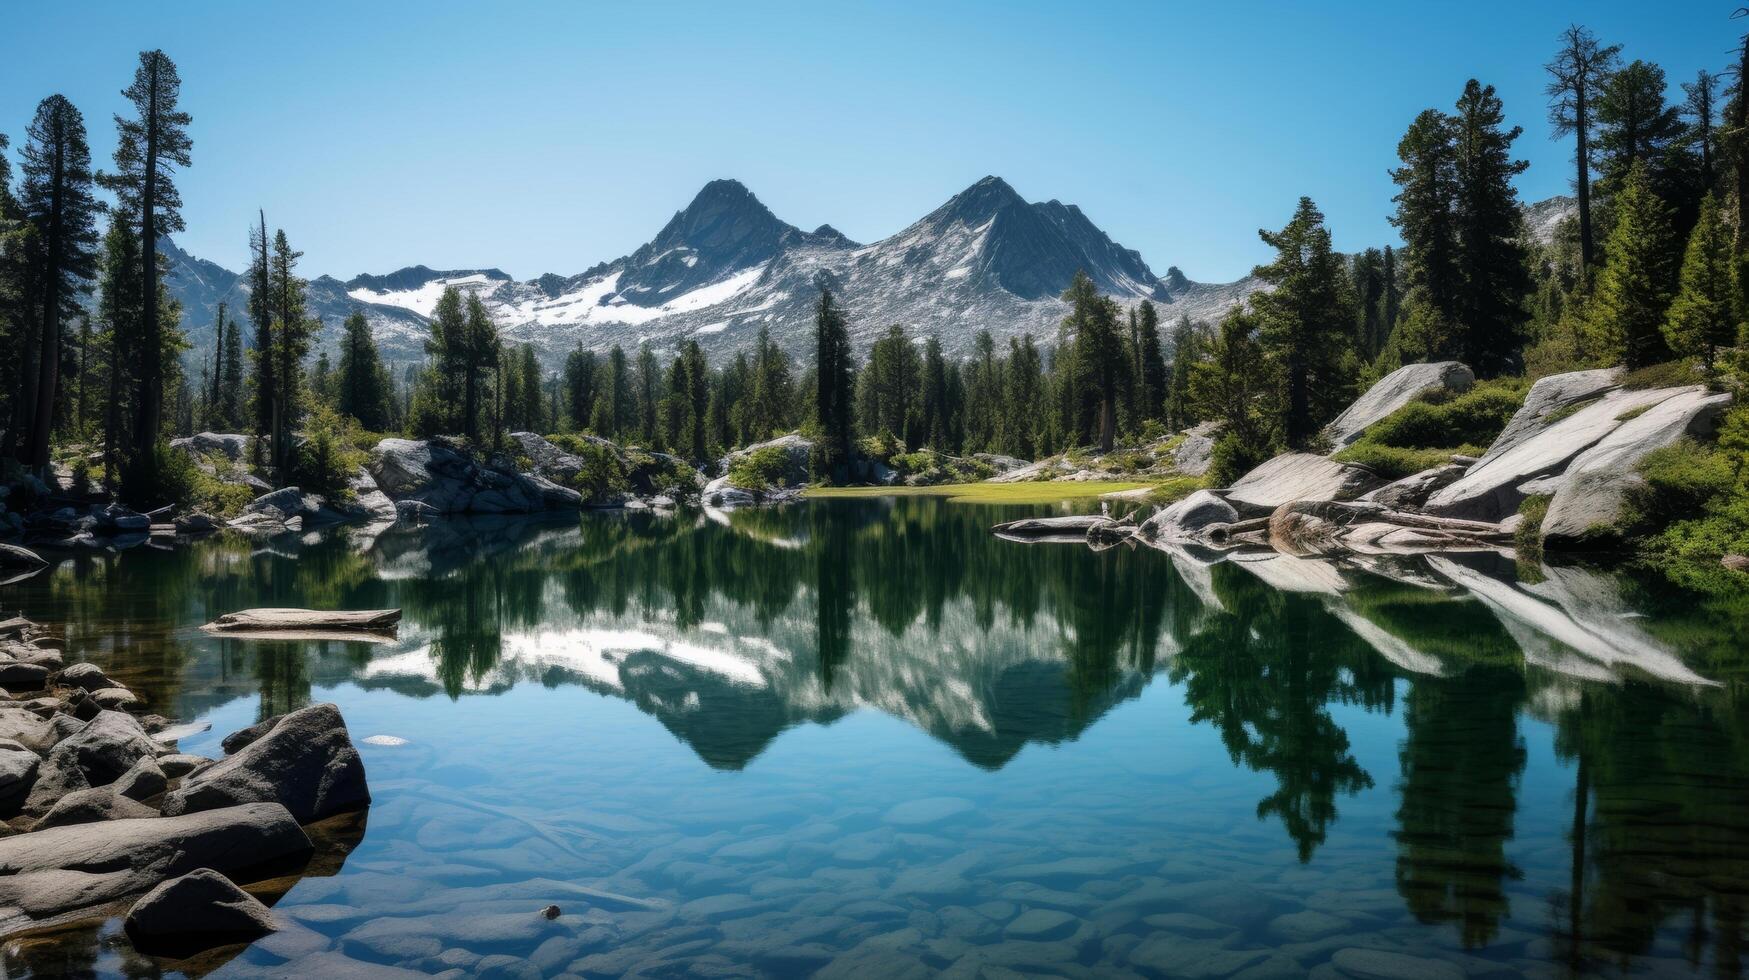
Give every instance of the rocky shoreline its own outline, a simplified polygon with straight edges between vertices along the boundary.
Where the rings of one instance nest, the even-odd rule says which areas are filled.
[[[176,957],[257,937],[277,927],[267,906],[235,883],[265,882],[307,869],[318,849],[311,839],[340,840],[332,821],[361,825],[371,799],[362,760],[335,705],[314,704],[226,736],[221,760],[184,754],[177,741],[202,732],[150,712],[143,700],[90,663],[69,663],[50,632],[22,617],[0,623],[0,936],[38,931],[125,912],[127,932],[140,950]]]
[[[1296,557],[1512,550],[1528,536],[1537,547],[1553,551],[1591,547],[1618,539],[1630,517],[1630,496],[1643,482],[1635,468],[1648,454],[1688,437],[1707,437],[1732,397],[1699,385],[1634,389],[1623,387],[1620,370],[1591,370],[1539,379],[1496,439],[1480,457],[1454,455],[1447,462],[1396,480],[1386,480],[1365,466],[1313,452],[1291,452],[1266,461],[1225,488],[1198,490],[1140,520],[1082,519],[1075,528],[998,525],[993,533],[1025,540],[1083,540],[1095,548],[1136,541],[1169,550],[1193,549],[1210,552],[1261,551]],[[1468,368],[1455,362],[1408,365],[1382,379],[1325,430],[1332,452],[1357,441],[1366,430],[1428,391],[1461,392],[1474,380]],[[1549,506],[1539,525],[1525,528],[1521,504],[1542,497]]]

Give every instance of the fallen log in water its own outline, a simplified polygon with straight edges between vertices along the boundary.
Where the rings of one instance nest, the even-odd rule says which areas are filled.
[[[1055,517],[1043,517],[1027,518],[995,525],[991,529],[992,533],[1014,537],[1041,537],[1061,535],[1076,535],[1083,536],[1094,527],[1111,522],[1110,518],[1098,514]]]
[[[295,631],[300,633],[321,632],[393,632],[402,616],[401,609],[349,611],[334,611],[291,608],[259,608],[224,614],[202,628],[211,632],[230,632]]]

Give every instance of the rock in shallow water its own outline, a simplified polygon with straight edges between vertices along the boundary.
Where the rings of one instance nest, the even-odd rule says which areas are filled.
[[[309,839],[282,805],[262,803],[181,816],[123,820],[63,827],[0,839],[0,927],[101,904],[153,887],[160,882],[205,867],[224,872],[238,872],[307,856],[313,849]]]
[[[125,929],[137,948],[147,952],[162,951],[183,955],[205,949],[253,939],[276,930],[277,926],[270,909],[219,873],[203,868],[158,885],[136,902],[125,919]]]
[[[173,815],[270,800],[284,806],[302,824],[368,805],[370,800],[363,764],[337,707],[323,702],[279,717],[230,756],[198,771],[165,797],[164,813]]]

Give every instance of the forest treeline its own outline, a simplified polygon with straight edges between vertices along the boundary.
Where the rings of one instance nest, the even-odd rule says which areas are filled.
[[[20,145],[17,181],[0,153],[0,342],[18,355],[0,360],[0,457],[40,476],[58,459],[138,506],[175,497],[169,437],[203,429],[254,434],[256,470],[278,483],[331,484],[332,442],[359,433],[447,434],[490,448],[511,431],[588,432],[709,463],[724,451],[799,429],[816,437],[820,478],[837,478],[862,437],[955,455],[994,453],[1033,459],[1076,448],[1156,441],[1199,422],[1219,422],[1214,478],[1228,478],[1284,449],[1316,447],[1322,427],[1372,381],[1406,362],[1459,358],[1485,378],[1619,364],[1635,369],[1684,359],[1723,385],[1739,376],[1749,192],[1749,112],[1738,81],[1749,62],[1745,38],[1729,71],[1698,70],[1674,101],[1665,71],[1574,25],[1560,35],[1546,67],[1550,133],[1571,145],[1575,207],[1545,244],[1531,235],[1513,182],[1529,165],[1514,154],[1521,135],[1492,86],[1471,79],[1449,104],[1418,113],[1397,143],[1392,221],[1403,244],[1342,255],[1317,204],[1302,197],[1281,227],[1258,232],[1274,257],[1253,271],[1263,287],[1215,324],[1166,319],[1152,301],[1123,306],[1079,274],[1063,295],[1069,311],[1053,336],[976,334],[969,357],[948,355],[939,339],[893,324],[864,350],[853,349],[846,324],[856,314],[822,289],[811,358],[791,356],[762,329],[752,347],[713,365],[692,339],[667,349],[572,350],[557,371],[544,371],[533,347],[505,339],[477,295],[451,288],[437,302],[423,364],[385,367],[362,312],[349,317],[334,347],[315,350],[322,324],[308,312],[298,250],[259,213],[252,220],[246,309],[218,308],[210,347],[192,350],[178,327],[182,313],[165,289],[161,237],[183,230],[177,183],[194,158],[177,68],[161,50],[140,54],[109,169],[94,167],[82,114],[62,95],[44,98]]]

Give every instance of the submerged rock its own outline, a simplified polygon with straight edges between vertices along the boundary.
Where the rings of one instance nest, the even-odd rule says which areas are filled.
[[[265,801],[281,803],[302,824],[368,805],[370,801],[364,766],[336,706],[322,702],[276,718],[232,754],[192,774],[164,799],[164,813],[173,815]]]
[[[1466,391],[1474,384],[1474,375],[1470,368],[1456,361],[1404,365],[1382,378],[1325,428],[1334,449],[1342,449],[1359,439],[1366,429],[1390,415],[1428,391],[1443,390],[1458,393]]]
[[[247,941],[277,930],[277,924],[269,908],[215,871],[202,868],[160,884],[137,901],[127,915],[124,928],[136,947],[146,952],[161,951],[182,955],[218,946]]]

